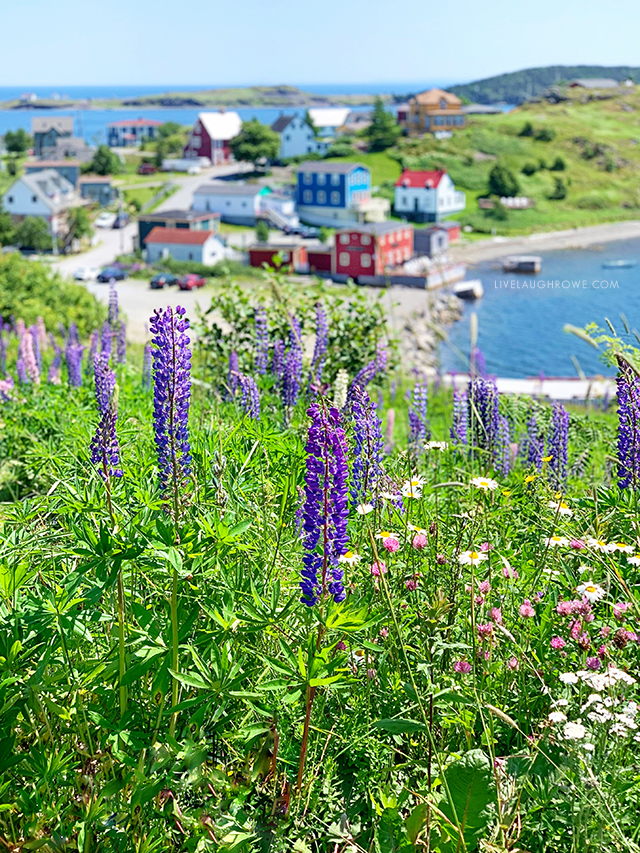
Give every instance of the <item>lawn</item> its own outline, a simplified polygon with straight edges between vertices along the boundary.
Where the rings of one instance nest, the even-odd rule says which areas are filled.
[[[371,180],[372,186],[379,186],[385,182],[390,181],[395,182],[401,173],[401,167],[398,161],[389,156],[388,152],[358,152],[347,157],[335,158],[327,158],[328,162],[338,162],[351,161],[361,163],[369,169],[371,173]]]

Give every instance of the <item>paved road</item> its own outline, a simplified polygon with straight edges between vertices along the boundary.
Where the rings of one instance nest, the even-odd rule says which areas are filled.
[[[79,255],[63,256],[58,260],[51,260],[51,267],[67,277],[72,277],[75,270],[81,267],[103,267],[113,262],[118,255],[133,251],[134,238],[137,234],[137,224],[131,223],[123,229],[96,229],[99,241],[98,245]]]
[[[180,189],[159,205],[156,211],[189,209],[192,203],[194,191],[201,185],[213,179],[235,174],[241,174],[252,169],[250,164],[241,163],[225,166],[219,166],[204,170],[200,174],[193,176],[186,176],[173,183],[180,183]]]

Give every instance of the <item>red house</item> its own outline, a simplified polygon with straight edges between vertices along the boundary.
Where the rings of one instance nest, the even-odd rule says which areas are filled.
[[[229,163],[232,158],[229,142],[241,132],[242,122],[237,112],[217,111],[219,112],[205,112],[199,113],[184,150],[184,157],[189,159],[201,157],[209,158],[213,165]]]
[[[249,247],[249,259],[251,267],[262,267],[264,263],[279,270],[290,272],[307,271],[308,259],[306,245],[296,243],[277,245],[271,245],[263,243],[258,243]]]
[[[307,250],[309,269],[309,273],[320,272],[325,272],[330,273],[332,269],[332,263],[333,251],[332,247],[323,246],[313,248],[308,246]]]
[[[357,225],[337,231],[333,256],[332,273],[339,275],[346,275],[356,280],[361,276],[369,276],[384,275],[386,271],[401,265],[412,257],[414,249],[414,240],[413,227],[407,223],[389,221],[385,222]]]

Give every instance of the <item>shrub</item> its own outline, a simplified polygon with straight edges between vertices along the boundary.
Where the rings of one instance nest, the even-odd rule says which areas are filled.
[[[532,123],[530,121],[526,121],[523,127],[517,136],[524,137],[531,137],[534,135],[534,131]]]
[[[533,163],[529,162],[525,163],[521,170],[522,173],[528,176],[534,175],[539,168]]]
[[[541,128],[536,130],[534,136],[535,140],[543,142],[549,142],[554,140],[556,133],[553,129],[549,128]]]
[[[519,185],[516,178],[510,170],[505,166],[497,163],[492,169],[489,175],[489,183],[488,181],[489,194],[494,195],[512,197],[517,195],[519,191]]]
[[[566,162],[561,156],[557,156],[553,163],[549,168],[550,171],[564,171],[566,168]]]
[[[265,243],[269,241],[269,226],[266,220],[262,219],[259,219],[256,224],[255,233],[257,242]]]
[[[612,206],[615,202],[606,192],[598,191],[593,191],[578,197],[575,201],[575,206],[580,209],[587,210],[598,210],[605,209]]]
[[[334,157],[346,157],[350,156],[354,153],[354,149],[351,143],[344,141],[338,141],[327,150],[326,156],[327,158]]]
[[[562,178],[556,177],[554,179],[554,190],[547,197],[548,199],[553,200],[560,200],[566,198],[568,191],[567,185],[565,183]]]
[[[42,252],[52,251],[54,238],[53,238],[49,230],[49,226],[44,218],[27,216],[15,229],[15,242],[20,248]]]

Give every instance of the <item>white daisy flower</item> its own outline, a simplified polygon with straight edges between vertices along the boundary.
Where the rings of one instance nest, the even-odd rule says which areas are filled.
[[[360,665],[365,661],[366,657],[365,650],[363,649],[355,649],[350,653],[349,658],[352,666],[356,667]]]
[[[567,503],[563,501],[558,502],[552,501],[548,501],[548,507],[552,509],[561,515],[569,517],[573,516],[573,511],[569,507]]]
[[[338,558],[338,562],[349,565],[356,565],[361,560],[361,556],[356,553],[351,551],[347,551]]]
[[[578,594],[585,597],[590,603],[595,603],[604,597],[605,593],[604,589],[599,585],[590,580],[578,586],[577,589]]]
[[[401,494],[392,492],[386,491],[380,493],[380,497],[386,500],[393,501],[397,500]]]
[[[356,508],[356,512],[361,515],[366,515],[374,511],[374,507],[372,504],[368,504],[359,504]]]
[[[553,723],[558,723],[566,721],[567,719],[566,715],[560,711],[552,711],[548,716],[548,720]]]
[[[595,749],[595,745],[592,743],[583,743],[585,744],[581,744],[582,749],[589,752],[593,752]]]
[[[498,488],[499,485],[497,481],[489,478],[479,477],[474,477],[470,482],[470,484],[486,492],[488,491],[492,491]]]
[[[487,559],[487,554],[482,552],[470,551],[466,551],[459,554],[458,559],[459,563],[465,565],[472,565],[474,566]]]
[[[412,523],[408,523],[408,527],[411,531],[416,533],[416,534],[428,536],[428,532],[427,530],[414,525]]]
[[[424,485],[424,479],[421,477],[417,477],[412,479],[405,481],[402,487],[402,496],[410,498],[420,498],[422,495],[422,489]]]
[[[569,547],[569,542],[568,538],[562,536],[554,535],[544,539],[545,545],[548,547]]]
[[[640,554],[637,554],[632,557],[627,557],[627,562],[635,566],[640,566]]]
[[[614,542],[609,544],[608,549],[611,552],[619,552],[627,554],[633,554],[635,550],[635,546],[622,542]]]
[[[568,672],[559,674],[559,679],[562,683],[567,684],[574,684],[578,683],[578,677],[576,673]]]
[[[586,543],[588,547],[589,547],[602,552],[607,552],[609,548],[609,544],[605,540],[593,538],[589,538]]]
[[[449,445],[447,441],[429,441],[425,443],[425,448],[429,450],[436,450],[443,451],[447,449]]]
[[[567,722],[563,728],[563,734],[566,739],[579,740],[586,736],[586,728],[581,723],[571,722]]]
[[[383,540],[388,539],[393,539],[399,542],[400,541],[399,536],[395,533],[387,530],[383,530],[376,534],[376,538]]]

